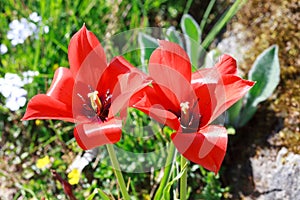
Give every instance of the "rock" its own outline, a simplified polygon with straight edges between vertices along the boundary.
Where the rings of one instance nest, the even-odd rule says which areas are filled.
[[[282,148],[275,156],[277,150],[271,149],[265,149],[261,151],[258,155],[250,159],[252,167],[253,173],[253,179],[255,186],[255,192],[248,198],[252,198],[260,200],[288,199],[293,200],[300,199],[300,180],[299,176],[300,172],[300,155],[289,152],[286,148]]]

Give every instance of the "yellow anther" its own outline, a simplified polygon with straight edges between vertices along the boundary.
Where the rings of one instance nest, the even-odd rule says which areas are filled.
[[[189,118],[190,118],[188,113],[189,107],[189,102],[182,102],[181,104],[180,102],[181,112],[182,110],[181,116],[181,120],[180,118],[182,128],[184,128],[184,129],[188,127],[189,123]]]
[[[95,92],[88,93],[88,97],[90,98],[92,108],[93,108],[95,112],[99,112],[101,110],[102,104],[98,96],[98,91],[93,91]]]

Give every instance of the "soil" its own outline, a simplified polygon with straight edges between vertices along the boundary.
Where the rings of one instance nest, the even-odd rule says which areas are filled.
[[[225,185],[230,185],[232,194],[234,199],[239,199],[245,196],[251,196],[256,195],[257,192],[255,188],[255,184],[253,178],[253,167],[251,162],[251,158],[255,157],[260,151],[267,148],[276,149],[278,147],[273,147],[268,141],[271,135],[276,133],[281,129],[282,119],[280,118],[274,117],[274,113],[271,109],[267,109],[267,105],[263,104],[254,117],[245,127],[236,130],[236,134],[229,137],[228,151],[226,156],[224,162],[223,166],[225,166],[223,181]],[[269,155],[269,159],[273,159],[274,155]]]

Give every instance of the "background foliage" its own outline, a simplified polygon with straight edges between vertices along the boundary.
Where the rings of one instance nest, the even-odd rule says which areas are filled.
[[[156,26],[167,27],[171,25],[178,26],[178,21],[184,12],[188,12],[191,2],[151,1],[106,1],[102,0],[82,1],[78,0],[72,1],[52,1],[48,0],[44,1],[26,0],[28,1],[1,0],[0,27],[0,43],[8,47],[8,52],[1,55],[0,60],[0,77],[4,77],[7,72],[15,73],[22,77],[22,72],[29,70],[38,71],[39,75],[34,77],[34,81],[23,87],[28,91],[27,99],[39,93],[45,93],[49,87],[55,70],[60,66],[68,67],[67,53],[69,40],[76,31],[85,23],[88,28],[97,35],[100,41],[117,33],[137,27]],[[63,179],[68,180],[68,168],[77,155],[83,155],[82,151],[77,145],[73,137],[73,125],[65,122],[48,120],[44,121],[37,120],[20,122],[20,120],[25,111],[25,107],[12,113],[5,105],[5,98],[1,95],[0,114],[1,145],[0,180],[1,184],[0,193],[4,199],[39,199],[43,198],[50,199],[66,199],[61,184],[52,176],[51,169],[61,175]],[[73,186],[75,196],[79,199],[87,198],[90,194],[94,194],[94,199],[102,199],[93,193],[94,189],[98,188],[117,197],[120,196],[112,170],[108,165],[107,152],[100,148],[96,158],[86,167],[81,175],[79,183]],[[218,177],[214,177],[211,173],[194,166],[189,172],[191,185],[189,190],[191,198],[211,195],[221,198],[228,189],[223,189]],[[36,12],[41,18],[41,26],[36,36],[30,36],[21,44],[13,46],[7,36],[12,20],[29,19],[29,14]],[[147,194],[154,193],[161,171],[154,171],[147,173],[135,174],[125,173],[125,179],[129,181],[129,188],[134,197],[138,199],[151,199]],[[154,149],[158,143],[152,141],[133,143],[129,138],[125,138],[118,145],[133,152]],[[149,123],[149,119],[140,112],[133,110],[131,114],[134,121],[142,126]],[[151,124],[152,130],[161,131],[161,127],[156,124]],[[127,130],[139,135],[139,130],[131,130],[129,126]],[[43,26],[49,26],[49,32],[43,32]],[[166,139],[158,135],[161,142],[165,143]],[[130,138],[130,133],[125,135]]]

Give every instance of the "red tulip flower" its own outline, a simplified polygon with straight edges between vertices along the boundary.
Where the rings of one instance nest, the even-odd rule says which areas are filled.
[[[117,113],[125,109],[129,99],[134,92],[146,85],[141,73],[120,56],[113,58],[111,62],[107,64],[104,50],[95,35],[83,26],[71,39],[68,50],[68,56],[70,65],[70,69],[61,67],[56,70],[52,83],[46,94],[39,94],[35,96],[29,101],[26,112],[22,120],[41,119],[54,119],[72,122],[77,124],[74,130],[74,135],[80,147],[84,149],[90,149],[100,145],[118,142],[121,136],[122,130],[121,131],[122,122],[120,118],[116,118]]]
[[[170,136],[173,142],[180,153],[189,160],[201,165],[205,168],[216,173],[218,172],[225,155],[227,146],[227,134],[226,130],[223,126],[211,124],[216,118],[237,101],[242,98],[255,83],[241,78],[236,75],[236,63],[234,59],[228,55],[224,55],[214,67],[210,68],[201,69],[193,73],[191,71],[191,63],[185,51],[177,44],[165,41],[159,41],[159,47],[152,54],[149,61],[149,72],[150,76],[153,80],[152,85],[143,89],[135,95],[140,95],[140,101],[135,103],[134,107],[144,112],[161,123],[167,125],[176,131]]]

